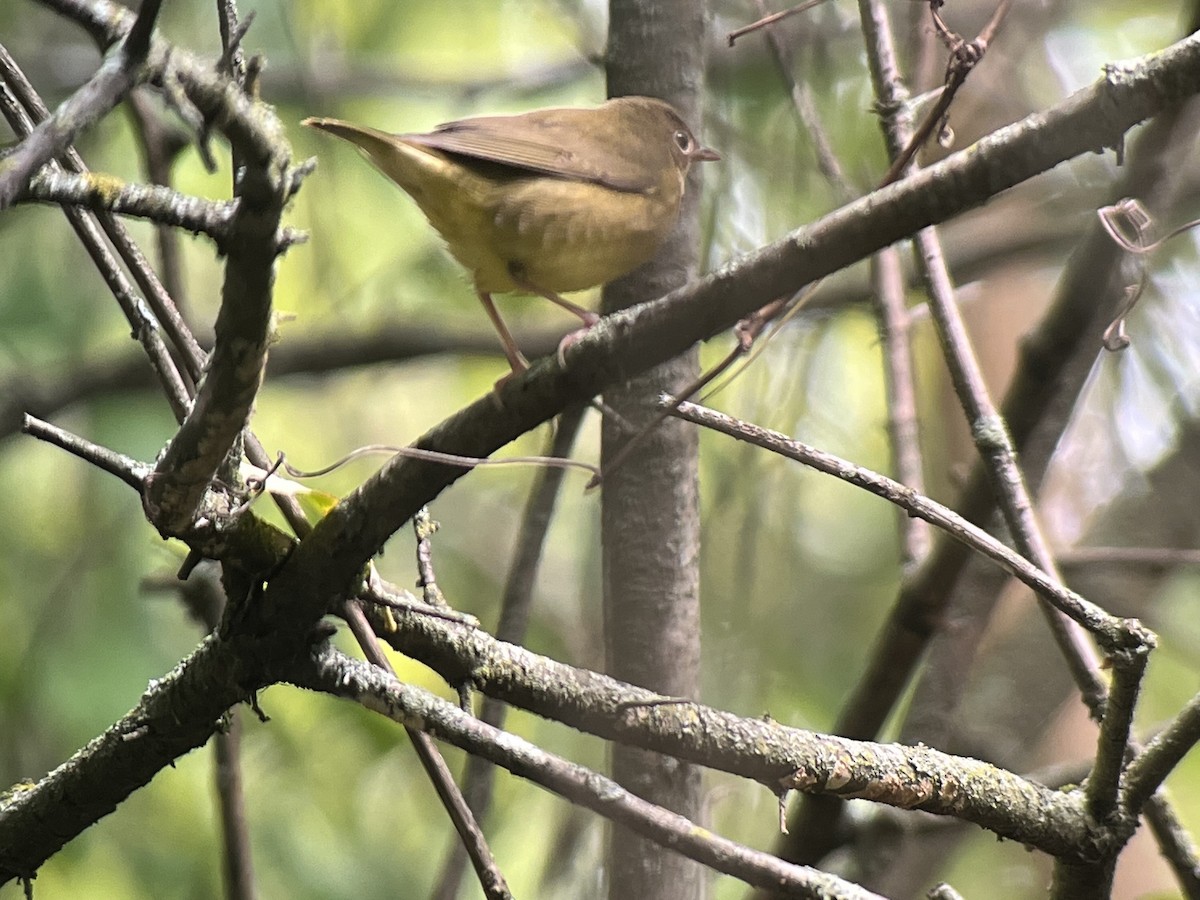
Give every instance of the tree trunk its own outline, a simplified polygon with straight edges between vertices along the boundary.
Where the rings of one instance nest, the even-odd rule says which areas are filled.
[[[607,668],[612,676],[674,696],[695,697],[698,691],[700,654],[699,577],[698,439],[693,427],[670,419],[661,425],[604,481],[602,508],[604,598]],[[646,3],[617,0],[611,1],[607,64],[609,96],[636,94],[657,96],[673,104],[699,135],[699,86],[703,79],[705,10],[692,0]],[[622,828],[613,827],[609,850],[609,895],[612,900],[685,900],[704,896],[703,868]],[[603,307],[605,313],[656,297],[684,283],[697,269],[699,172],[693,166],[679,224],[654,261],[605,288]],[[667,757],[617,744],[612,755],[613,778],[636,794],[695,820],[702,810],[700,770]],[[653,418],[655,400],[662,391],[673,394],[694,379],[699,367],[695,350],[605,393],[605,401],[636,430]],[[630,434],[606,416],[602,436],[602,460],[608,460],[629,440]]]

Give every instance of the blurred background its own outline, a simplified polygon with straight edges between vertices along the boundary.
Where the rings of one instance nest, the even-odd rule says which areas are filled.
[[[278,343],[252,426],[268,449],[312,470],[364,444],[405,444],[489,388],[507,369],[466,279],[411,202],[346,147],[298,127],[305,115],[332,115],[394,131],[419,131],[461,116],[602,101],[605,3],[467,0],[448,5],[375,0],[255,0],[240,7],[257,15],[244,46],[265,59],[261,90],[291,134],[297,158],[319,158],[288,218],[310,241],[289,251],[278,270]],[[203,632],[172,594],[142,587],[179,569],[183,550],[157,537],[128,488],[16,430],[24,410],[141,460],[153,460],[174,424],[101,280],[57,209],[22,205],[0,217],[0,755],[0,785],[41,777],[135,704],[142,690],[194,647]],[[806,728],[829,729],[866,659],[903,574],[897,513],[881,500],[758,451],[706,434],[702,439],[705,703]],[[351,705],[276,687],[259,698],[270,723],[245,716],[244,771],[256,869],[264,898],[426,898],[454,836],[400,731]],[[1150,259],[1146,292],[1129,320],[1130,348],[1106,355],[1093,335],[1081,402],[1055,413],[1061,437],[1043,489],[1043,518],[1057,547],[1196,547],[1200,526],[1200,293],[1195,238],[1187,233]],[[725,34],[759,16],[755,4],[714,3],[705,119],[696,128],[724,160],[706,169],[703,258],[711,269],[837,207],[841,197],[822,175],[772,51],[759,33],[728,47]],[[1057,168],[943,229],[948,258],[990,385],[1001,397],[1023,341],[1053,299],[1062,270],[1122,174],[1111,150]],[[833,278],[713,405],[878,470],[891,470],[879,341],[864,264]],[[1157,50],[1188,33],[1191,3],[1046,1],[1019,5],[952,108],[953,149],[1057,101],[1100,76],[1104,64]],[[44,866],[35,883],[38,898],[206,898],[220,895],[219,839],[209,747],[181,760]],[[954,748],[1025,770],[1089,759],[1095,740],[1055,652],[1035,650],[1043,627],[1026,593],[1009,589],[979,650]],[[1138,724],[1145,734],[1175,713],[1200,685],[1200,578],[1182,554],[1156,564],[1082,558],[1067,570],[1087,597],[1142,617],[1161,634]],[[855,194],[868,192],[886,168],[855,10],[832,2],[777,26],[793,57],[788,74],[807,89]],[[437,578],[450,603],[492,627],[532,469],[481,469],[448,490],[433,505]],[[489,836],[517,897],[601,897],[603,821],[504,774]],[[599,502],[568,474],[538,583],[531,649],[580,666],[600,667]],[[952,504],[974,455],[916,288],[910,291],[927,491]],[[92,73],[100,57],[84,32],[32,2],[0,5],[0,37],[52,108]],[[1040,856],[972,829],[937,874],[972,898],[1042,897],[1049,872]],[[776,799],[761,787],[709,773],[711,826],[726,836],[767,848],[777,828]],[[207,241],[181,235],[182,305],[200,335],[212,333],[222,265]],[[137,181],[146,175],[127,109],[87,133],[78,146],[91,168]],[[904,58],[919,91],[939,83],[945,52],[929,49],[925,4],[890,4]],[[179,46],[216,58],[220,48],[212,3],[166,3],[159,29]],[[584,765],[604,768],[603,743],[518,712],[508,719],[513,730]],[[549,346],[573,321],[544,302],[502,297],[501,309],[518,332]],[[1173,159],[1161,230],[1196,216],[1200,169],[1186,149]],[[1148,844],[1121,866],[1121,896],[1173,895],[1174,887]],[[230,195],[228,153],[210,175],[189,146],[172,170],[177,188],[211,198]],[[1200,762],[1192,758],[1168,782],[1187,826],[1200,830]],[[415,581],[412,534],[400,533],[378,564],[400,586]],[[969,0],[945,13],[952,27],[973,37],[993,7]],[[316,483],[342,495],[382,462],[368,458]],[[427,670],[397,657],[400,677],[453,697]],[[590,414],[574,453],[596,462],[599,422]],[[505,449],[511,456],[544,452],[549,427]],[[159,252],[153,228],[130,226],[152,260]],[[739,882],[715,880],[714,898],[742,897]],[[703,349],[711,363],[733,346],[727,334]],[[1178,130],[1195,134],[1196,109],[1187,109]],[[149,114],[176,124],[151,94]],[[469,877],[460,897],[480,896]]]

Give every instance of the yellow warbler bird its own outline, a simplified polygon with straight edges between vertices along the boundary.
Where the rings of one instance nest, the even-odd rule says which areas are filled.
[[[677,220],[687,172],[692,161],[720,159],[717,153],[700,145],[678,113],[662,100],[637,96],[612,99],[596,108],[549,108],[517,115],[475,117],[443,124],[428,133],[394,134],[330,118],[307,118],[303,123],[353,143],[379,170],[412,197],[447,244],[449,251],[471,274],[477,294],[497,331],[514,374],[529,368],[490,295],[511,292],[541,295],[578,316],[586,329],[598,320],[596,314],[562,298],[559,294],[597,286],[625,274],[652,257]]]

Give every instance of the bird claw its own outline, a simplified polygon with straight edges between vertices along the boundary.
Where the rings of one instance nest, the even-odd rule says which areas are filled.
[[[511,380],[524,374],[531,367],[527,364],[520,367],[513,367],[510,372],[497,379],[494,383],[493,390],[498,392],[508,384]]]
[[[599,320],[599,316],[594,316],[594,321],[589,322],[585,322],[584,327],[575,330],[565,335],[559,343],[556,354],[557,360],[561,368],[566,368],[566,351],[578,341],[587,335],[591,329]]]
[[[503,408],[503,404],[500,398],[500,394],[502,390],[511,380],[527,371],[530,367],[528,361],[518,352],[515,358],[510,359],[511,371],[495,381],[493,387],[491,395],[498,407]]]

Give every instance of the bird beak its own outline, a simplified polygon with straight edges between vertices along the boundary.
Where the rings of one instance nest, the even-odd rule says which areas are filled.
[[[690,157],[692,161],[718,161],[722,158],[716,151],[706,147],[701,147],[693,152]]]

